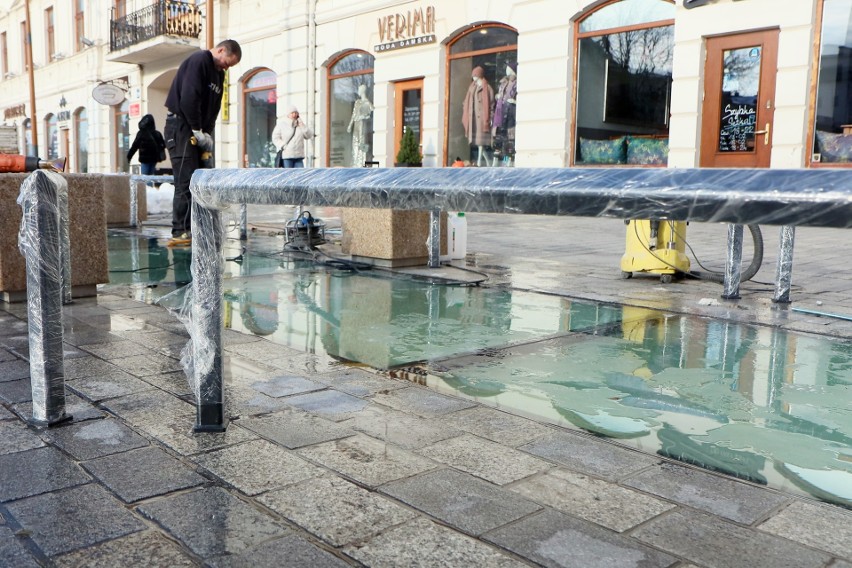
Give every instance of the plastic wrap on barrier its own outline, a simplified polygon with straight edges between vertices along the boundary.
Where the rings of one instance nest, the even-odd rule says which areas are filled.
[[[780,228],[779,245],[779,259],[777,265],[775,290],[773,301],[777,303],[789,303],[792,284],[792,273],[793,253],[795,238],[795,227],[789,226],[784,226]]]
[[[626,219],[665,219],[743,224],[798,225],[852,228],[852,186],[848,170],[826,168],[789,170],[769,169],[581,168],[360,168],[278,169],[230,169],[198,170],[193,177],[193,195],[207,206],[217,207],[223,203],[276,204],[421,210],[453,211],[607,217]]]
[[[727,232],[726,257],[726,263],[724,279],[724,289],[722,294],[722,298],[729,299],[736,299],[740,298],[739,291],[741,280],[741,270],[743,239],[743,226],[736,224],[729,224]]]
[[[58,201],[60,221],[60,258],[62,274],[62,304],[68,304],[72,302],[71,256],[70,245],[69,208],[67,182],[64,178],[60,178],[62,182],[57,184],[58,194]]]
[[[42,424],[52,424],[65,419],[65,399],[62,310],[62,272],[60,194],[64,192],[67,197],[67,182],[60,174],[38,170],[27,176],[22,184],[17,202],[22,207],[22,219],[19,235],[19,249],[26,261],[27,273],[27,303],[30,369],[33,404],[33,421]]]
[[[604,217],[627,219],[659,219],[746,224],[808,225],[852,228],[852,181],[847,170],[835,169],[804,170],[734,169],[612,168],[353,168],[302,169],[264,168],[260,169],[199,169],[192,175],[192,293],[187,298],[188,327],[192,337],[185,365],[197,398],[196,431],[220,431],[225,429],[221,350],[223,313],[222,308],[221,209],[230,204],[321,206],[431,211],[454,211]],[[434,236],[429,251],[440,246]],[[441,217],[433,214],[432,223]]]

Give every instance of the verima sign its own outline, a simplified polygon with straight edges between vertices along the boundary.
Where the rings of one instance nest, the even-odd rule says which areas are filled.
[[[385,16],[378,18],[378,27],[380,43],[375,46],[375,52],[386,51],[436,42],[435,29],[435,10],[432,6],[425,8],[418,8]]]
[[[109,83],[102,83],[95,87],[92,92],[92,95],[96,102],[105,105],[111,106],[119,104],[125,100],[125,91],[116,85]]]

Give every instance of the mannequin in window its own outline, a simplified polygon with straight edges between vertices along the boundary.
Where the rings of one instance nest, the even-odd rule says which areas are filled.
[[[516,113],[517,79],[516,71],[517,67],[516,62],[508,62],[506,68],[504,77],[500,80],[495,98],[495,104],[492,133],[494,137],[494,166],[498,166],[502,159],[507,165],[511,165],[515,152],[514,142],[515,138]]]
[[[367,86],[363,84],[358,87],[359,98],[354,102],[352,116],[346,131],[352,133],[352,165],[355,167],[364,167],[367,159],[367,155],[370,149],[367,139],[369,132],[369,120],[374,109],[373,105],[367,97]]]
[[[484,71],[482,67],[478,66],[472,69],[472,82],[467,92],[463,102],[462,122],[469,145],[477,147],[477,166],[488,165],[488,160],[485,154],[485,147],[492,144],[491,127],[491,111],[494,101],[494,91],[484,77]]]

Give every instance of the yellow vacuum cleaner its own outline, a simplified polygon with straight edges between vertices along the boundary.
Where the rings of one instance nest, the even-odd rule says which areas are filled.
[[[686,221],[654,220],[629,220],[627,224],[625,252],[621,259],[620,265],[623,279],[631,278],[637,272],[659,274],[661,283],[670,283],[675,275],[690,272],[690,262],[685,252]]]

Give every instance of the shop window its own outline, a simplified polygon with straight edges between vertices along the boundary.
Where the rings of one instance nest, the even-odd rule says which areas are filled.
[[[360,51],[349,51],[333,59],[328,67],[328,131],[326,153],[328,167],[363,167],[373,162],[373,111],[374,79],[373,75],[374,57],[368,53]]]
[[[59,157],[59,150],[58,127],[56,114],[48,114],[45,118],[45,129],[47,145],[47,152],[45,156],[47,160],[52,160]]]
[[[577,50],[578,56],[575,109],[574,163],[580,165],[667,165],[671,91],[675,4],[668,0],[617,0],[601,5],[577,22]]]
[[[820,55],[816,98],[812,158],[811,163],[818,163],[835,165],[852,163],[852,0],[824,0],[823,5]]]
[[[26,155],[31,156],[38,156],[38,152],[33,142],[33,138],[32,123],[30,118],[26,118],[23,123],[24,131],[24,142],[26,150]]]
[[[517,95],[517,31],[500,24],[480,24],[467,29],[448,42],[449,75],[448,80],[447,138],[444,165],[448,166],[457,161],[473,166],[514,166]]]
[[[244,161],[245,167],[275,167],[274,161],[276,149],[272,141],[272,135],[276,122],[277,90],[277,74],[266,68],[255,70],[243,80],[243,105],[244,145],[245,150]]]
[[[80,108],[74,114],[74,136],[76,143],[75,157],[76,173],[88,173],[88,129],[87,112],[85,108]]]

